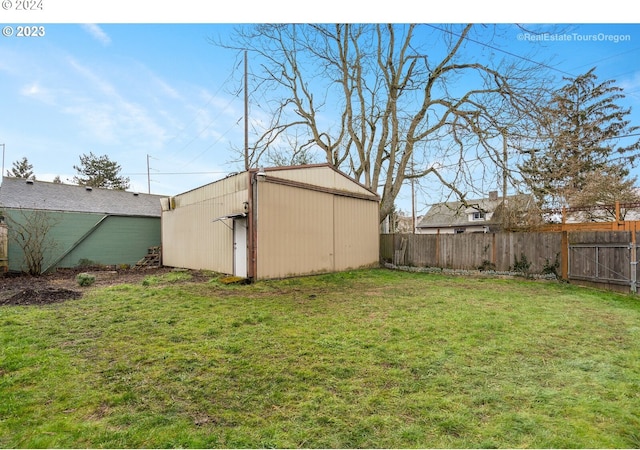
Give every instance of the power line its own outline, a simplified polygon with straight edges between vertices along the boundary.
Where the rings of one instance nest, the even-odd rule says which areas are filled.
[[[575,77],[575,75],[556,68],[547,64],[539,62],[534,60],[512,52],[507,51],[503,49],[471,38],[467,36],[462,36],[461,34],[430,24],[425,24],[428,26],[437,30],[450,34],[459,38],[462,38],[468,41],[488,48],[498,52],[503,53],[516,58],[526,61],[545,68],[571,77]]]
[[[239,92],[234,94],[224,107],[219,110],[217,115],[207,123],[205,127],[203,128],[192,138],[188,142],[178,149],[172,152],[175,156],[176,155],[182,152],[205,133],[220,117],[227,109],[239,96]],[[220,85],[217,91],[211,95],[205,106],[200,109],[194,116],[193,120],[168,142],[173,142],[180,134],[195,122],[197,118],[212,102],[233,76],[234,70],[231,70],[228,76]],[[230,128],[224,133],[212,144],[190,161],[184,164],[183,166],[190,164],[201,156],[224,137],[230,130]],[[237,68],[239,63],[234,67]]]
[[[226,171],[204,171],[202,172],[154,172],[154,176],[157,175],[196,175],[217,174],[226,174],[230,172]],[[143,173],[124,173],[121,175],[130,176],[142,176],[142,175],[146,176],[148,174],[145,172]]]
[[[196,120],[199,115],[208,107],[220,92],[227,83],[233,76],[233,70],[226,79],[221,83],[216,92],[211,95],[205,105],[198,110],[194,116],[194,117],[187,125],[180,129],[176,135],[170,139],[167,143],[168,144],[172,142],[179,137],[181,133],[191,126]]]

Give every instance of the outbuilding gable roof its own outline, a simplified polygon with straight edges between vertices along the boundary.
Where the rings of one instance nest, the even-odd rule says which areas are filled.
[[[26,180],[21,178],[3,177],[0,187],[0,208],[28,209],[58,211],[93,213],[118,215],[160,217],[161,213],[160,195],[146,194],[98,188],[87,188],[83,186],[39,181]]]

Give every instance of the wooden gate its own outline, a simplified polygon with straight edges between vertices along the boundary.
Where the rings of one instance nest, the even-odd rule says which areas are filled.
[[[568,279],[608,285],[612,288],[617,285],[626,291],[628,286],[630,292],[637,293],[637,244],[629,241],[628,236],[620,236],[621,240],[627,238],[625,242],[570,242],[568,248]],[[614,233],[606,233],[608,237]],[[630,233],[620,233],[626,235]]]

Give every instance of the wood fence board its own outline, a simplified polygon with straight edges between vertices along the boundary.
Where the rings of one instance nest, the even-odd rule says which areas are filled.
[[[530,264],[529,273],[540,273],[558,263],[557,273],[570,280],[580,280],[582,284],[597,285],[618,290],[630,289],[634,279],[640,279],[640,269],[637,264],[632,264],[633,253],[631,247],[640,241],[640,233],[634,227],[626,227],[633,231],[602,231],[586,230],[566,232],[551,231],[541,232],[514,232],[453,234],[412,234],[380,235],[381,260],[393,262],[394,252],[400,248],[402,239],[406,239],[406,249],[404,264],[417,267],[435,267],[466,270],[475,270],[490,262],[497,271],[511,271],[516,261],[525,258]],[[634,269],[635,277],[631,276]]]

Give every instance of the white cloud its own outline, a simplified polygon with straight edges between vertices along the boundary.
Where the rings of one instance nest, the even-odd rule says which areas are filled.
[[[21,95],[32,98],[47,104],[51,105],[55,103],[55,96],[53,92],[41,86],[39,82],[35,81],[31,83],[23,86],[20,91]]]
[[[622,78],[618,84],[618,86],[624,89],[623,94],[636,100],[640,97],[640,72],[634,72],[623,78]]]
[[[37,83],[33,83],[33,84],[26,86],[21,90],[21,94],[23,95],[30,96],[37,95],[41,90],[38,84]]]
[[[166,132],[153,118],[153,112],[138,103],[123,96],[111,80],[104,75],[100,75],[95,71],[72,58],[68,58],[69,63],[83,81],[78,84],[85,87],[82,93],[77,92],[75,96],[69,98],[68,105],[65,109],[66,113],[79,117],[88,132],[106,143],[119,143],[126,142],[130,144],[146,139],[148,144],[153,147],[160,145],[165,138]]]
[[[95,39],[100,42],[103,46],[107,46],[111,43],[111,39],[98,25],[94,24],[82,24],[82,28]]]

